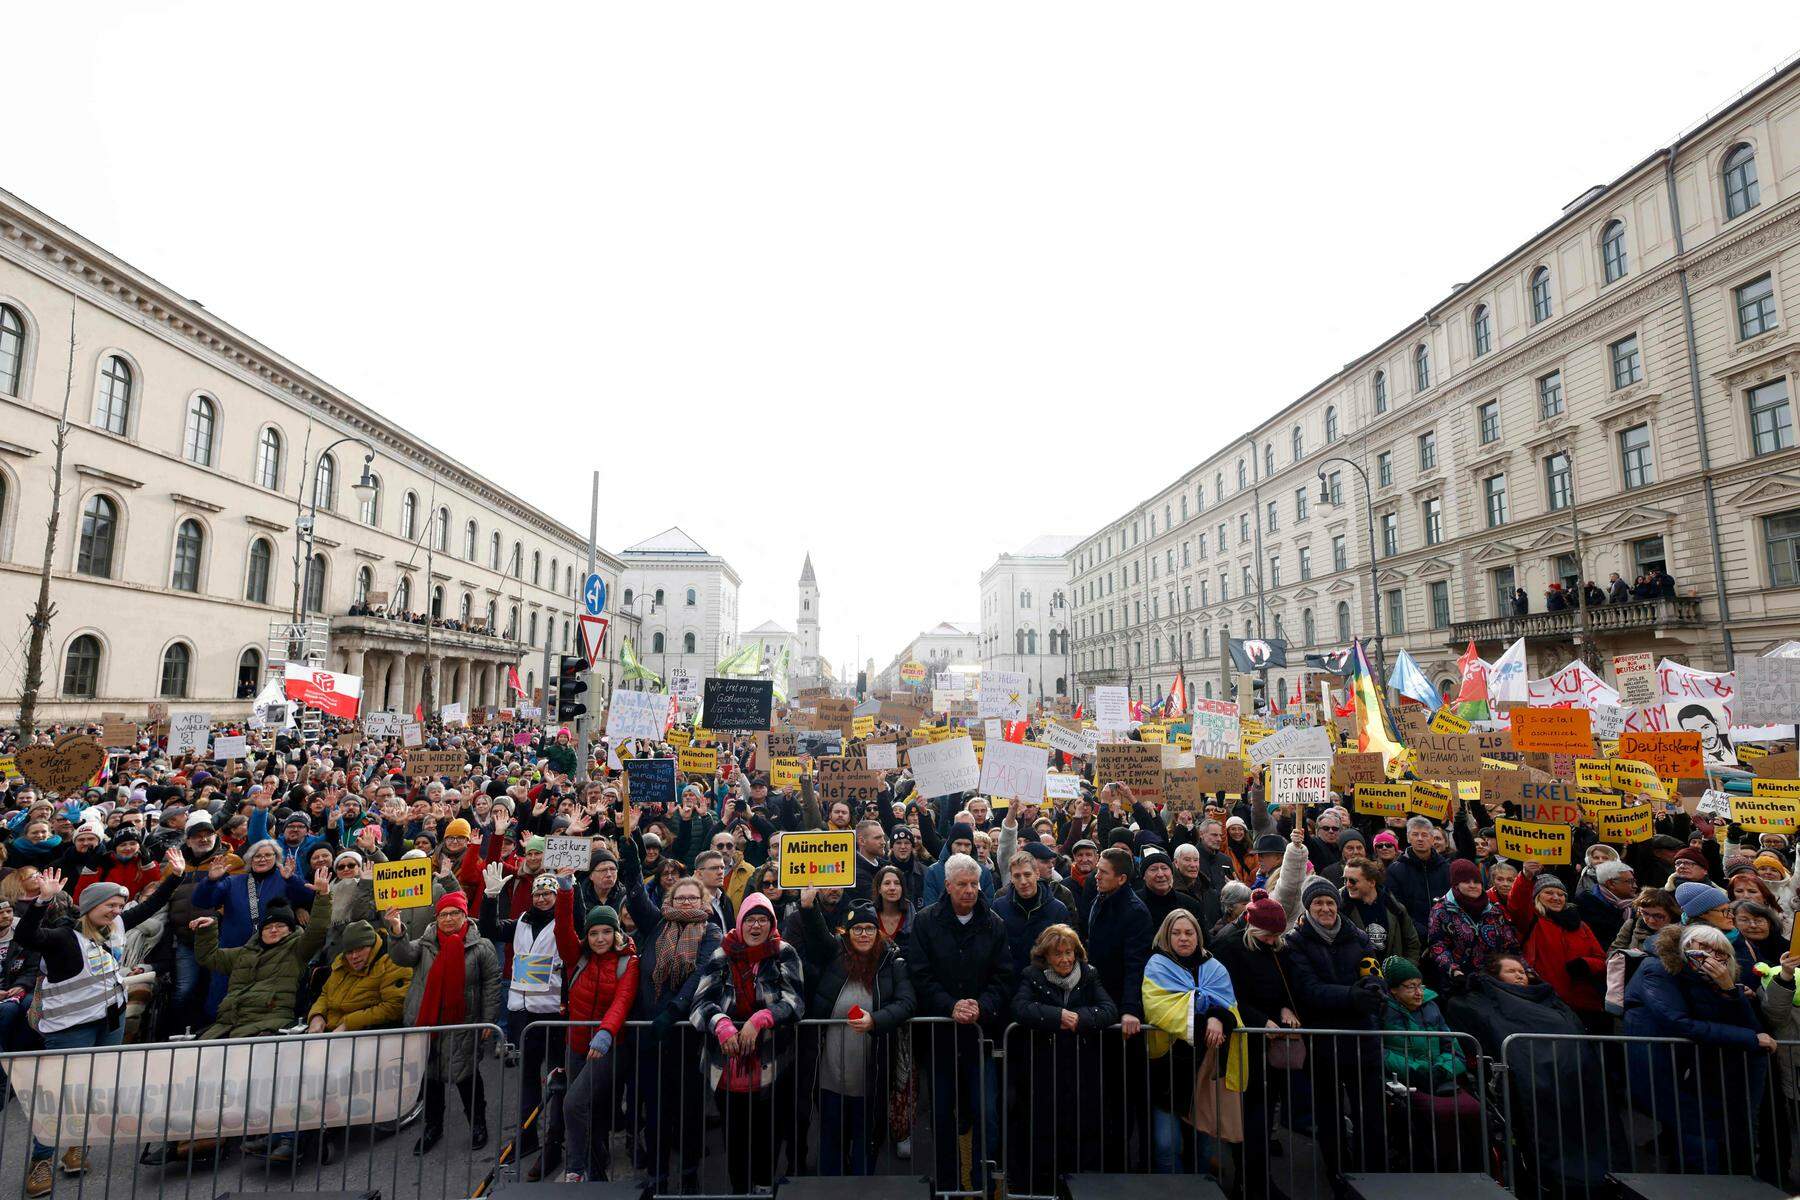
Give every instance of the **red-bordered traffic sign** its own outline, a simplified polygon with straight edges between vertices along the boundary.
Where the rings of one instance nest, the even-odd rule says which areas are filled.
[[[609,627],[609,618],[584,613],[577,615],[579,640],[582,652],[592,666],[597,668],[602,659],[602,644]]]

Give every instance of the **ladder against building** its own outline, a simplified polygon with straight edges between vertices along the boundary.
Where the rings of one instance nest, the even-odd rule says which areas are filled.
[[[329,643],[329,619],[322,617],[310,617],[299,622],[276,622],[270,624],[266,659],[270,679],[284,679],[286,663],[292,662],[319,669],[326,668]],[[306,742],[317,741],[322,728],[322,714],[316,709],[303,706],[296,715],[296,722]]]

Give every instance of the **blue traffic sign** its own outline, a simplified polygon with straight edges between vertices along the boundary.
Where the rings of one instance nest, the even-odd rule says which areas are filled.
[[[582,592],[585,608],[589,614],[597,616],[604,612],[606,606],[607,590],[605,582],[598,573],[586,575]]]

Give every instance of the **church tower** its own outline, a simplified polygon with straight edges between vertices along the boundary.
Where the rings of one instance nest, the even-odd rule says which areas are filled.
[[[816,662],[820,654],[819,617],[819,590],[811,558],[808,552],[798,584],[799,608],[797,618],[798,656],[804,666],[796,664],[797,670],[816,674]]]

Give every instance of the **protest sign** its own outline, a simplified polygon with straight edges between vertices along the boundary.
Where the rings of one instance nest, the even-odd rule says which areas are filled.
[[[1332,765],[1332,788],[1342,793],[1361,783],[1381,783],[1386,779],[1383,755],[1379,751],[1371,752],[1345,752],[1334,755]]]
[[[1243,791],[1245,772],[1243,762],[1236,758],[1202,756],[1197,754],[1194,758],[1197,786],[1203,794],[1210,795],[1222,792],[1240,795]]]
[[[382,711],[365,714],[362,718],[363,729],[371,737],[396,737],[400,735],[404,724],[404,715],[394,711]]]
[[[1481,768],[1481,756],[1478,740],[1468,734],[1440,734],[1428,733],[1415,738],[1411,745],[1416,757],[1416,774],[1427,778],[1445,780],[1478,780]]]
[[[1045,784],[1045,796],[1052,801],[1080,799],[1082,793],[1081,786],[1082,777],[1075,774],[1051,773],[1046,775]]]
[[[1540,824],[1501,817],[1495,823],[1497,850],[1502,857],[1522,861],[1533,861],[1546,865],[1567,865],[1572,862],[1574,829],[1570,826]]]
[[[865,748],[865,756],[869,769],[879,771],[890,771],[898,769],[898,744],[891,742],[884,743],[868,743]]]
[[[1323,804],[1329,801],[1330,761],[1325,757],[1300,759],[1288,758],[1274,760],[1269,765],[1270,788],[1275,803],[1306,805]]]
[[[632,803],[639,805],[674,805],[676,798],[676,760],[666,758],[632,758],[623,761],[622,765],[628,779]]]
[[[823,730],[809,729],[797,731],[795,735],[795,746],[798,754],[815,757],[827,755],[836,755],[842,753],[843,737],[841,729],[834,728]]]
[[[980,781],[980,769],[975,757],[973,742],[965,737],[956,737],[909,749],[909,760],[915,781],[915,789],[920,798],[930,799],[976,789]]]
[[[1663,781],[1649,764],[1629,759],[1616,759],[1611,762],[1611,786],[1618,790],[1638,795],[1648,795],[1658,799],[1667,798],[1668,792]]]
[[[1731,818],[1741,829],[1751,832],[1770,832],[1791,833],[1800,828],[1800,780],[1772,780],[1759,778],[1753,781],[1752,796],[1732,795],[1731,800]]]
[[[1047,750],[1004,741],[990,741],[985,749],[981,765],[980,792],[992,797],[1036,803],[1043,801],[1048,755]]]
[[[1165,815],[1182,811],[1197,811],[1204,805],[1205,794],[1201,788],[1198,769],[1192,766],[1171,768],[1165,767],[1163,773]]]
[[[773,708],[773,684],[772,680],[709,677],[704,680],[703,698],[701,710],[704,722],[708,727],[729,732],[750,732],[769,729]],[[845,710],[853,706],[849,701],[844,701]],[[850,719],[846,710],[844,720]]]
[[[454,777],[460,775],[465,768],[467,761],[465,753],[459,750],[414,750],[407,753],[405,760],[405,774],[417,778],[423,778],[447,775]]]
[[[1627,845],[1650,840],[1653,835],[1653,816],[1650,805],[1641,805],[1615,812],[1600,813],[1596,823],[1598,836],[1601,842],[1616,845]]]
[[[1130,728],[1129,705],[1126,688],[1118,686],[1099,686],[1092,690],[1096,724],[1100,730],[1124,730]]]
[[[547,838],[543,861],[543,870],[553,872],[566,867],[573,868],[577,873],[586,874],[592,854],[590,838],[585,837],[563,836],[552,836]]]
[[[1194,753],[1220,759],[1238,753],[1242,738],[1240,715],[1235,705],[1225,701],[1201,698],[1193,702],[1191,717]]]
[[[1160,746],[1135,742],[1103,743],[1097,747],[1095,782],[1098,787],[1110,782],[1122,782],[1130,788],[1135,800],[1153,805],[1160,804],[1163,798],[1162,751]]]
[[[1431,717],[1428,723],[1428,729],[1434,734],[1465,734],[1471,731],[1471,723],[1446,706],[1438,709]]]
[[[1357,783],[1354,787],[1353,810],[1359,814],[1383,817],[1407,815],[1411,805],[1413,785],[1409,782],[1391,783]]]
[[[1028,697],[1028,677],[1025,673],[988,670],[983,670],[981,677],[977,714],[981,718],[994,717],[1014,721],[1027,719]]]
[[[122,750],[135,749],[138,739],[138,728],[133,722],[107,722],[103,724],[100,739],[103,746],[109,749]]]
[[[1579,787],[1604,789],[1612,787],[1612,761],[1600,757],[1599,759],[1579,759],[1576,764],[1575,782]]]
[[[1258,742],[1247,751],[1246,756],[1253,765],[1262,766],[1280,758],[1314,759],[1331,757],[1332,750],[1328,736],[1322,727],[1287,726],[1272,733]]]
[[[669,699],[660,693],[618,689],[612,693],[608,709],[605,730],[607,738],[615,743],[622,740],[637,738],[660,740],[667,728],[669,716]]]
[[[837,728],[848,734],[853,723],[855,714],[855,702],[847,697],[822,697],[815,702],[817,721],[814,728]]]
[[[849,887],[855,883],[855,835],[853,830],[806,832],[788,832],[778,835],[779,885],[784,891],[811,887]]]
[[[248,738],[242,735],[216,737],[213,742],[213,756],[215,760],[231,761],[247,757],[248,749]]]
[[[401,734],[402,746],[407,748],[423,746],[423,727],[417,722],[407,722],[403,725]]]
[[[1409,813],[1428,817],[1440,823],[1448,820],[1455,789],[1450,783],[1438,781],[1417,781],[1413,785],[1411,798],[1408,809]]]
[[[797,786],[804,772],[804,763],[798,756],[782,756],[771,759],[769,770],[771,787],[779,790]]]
[[[1751,769],[1756,776],[1766,778],[1793,778],[1800,775],[1800,752],[1791,749],[1773,751],[1751,763]]]
[[[1522,751],[1584,755],[1591,755],[1593,751],[1591,714],[1584,708],[1546,708],[1529,707],[1512,709],[1511,724],[1514,745]]]
[[[85,735],[65,735],[56,742],[54,747],[38,745],[18,749],[12,757],[15,770],[40,790],[65,796],[86,786],[106,764],[106,752],[97,740]]]
[[[211,715],[205,712],[181,712],[171,714],[169,719],[168,754],[173,755],[207,756],[210,737]]]
[[[1662,778],[1695,779],[1706,777],[1700,739],[1698,731],[1673,730],[1659,731],[1627,731],[1619,737],[1618,752],[1621,756],[1647,764]]]
[[[677,759],[678,769],[681,774],[711,776],[718,769],[718,751],[711,747],[695,747],[690,745],[679,749]]]
[[[1073,756],[1082,756],[1088,752],[1088,743],[1081,730],[1053,721],[1045,726],[1041,735],[1043,741],[1054,750]]]
[[[373,864],[374,903],[378,911],[426,907],[433,903],[432,884],[432,866],[429,859],[401,859],[393,861]]]
[[[924,711],[912,704],[893,701],[882,701],[877,716],[880,721],[886,724],[894,725],[905,731],[910,731],[918,726],[924,718]]]
[[[867,716],[854,716],[852,719],[851,736],[855,738],[867,738],[875,733],[876,719],[872,714]]]
[[[1613,657],[1613,671],[1621,705],[1631,707],[1661,703],[1661,694],[1652,652],[1618,654]]]
[[[859,813],[864,805],[879,798],[885,791],[885,781],[880,773],[867,768],[862,761],[841,756],[822,756],[814,760],[814,776],[821,805],[826,806],[841,801],[850,805],[853,815]]]
[[[440,722],[446,726],[466,724],[467,718],[465,706],[460,702],[441,705],[439,711]]]
[[[671,727],[665,734],[663,740],[679,750],[691,746],[693,739],[693,734],[690,730],[679,727]]]
[[[1731,708],[1733,725],[1748,725],[1791,724],[1800,719],[1800,658],[1770,657],[1737,657],[1736,662],[1736,691]]]

